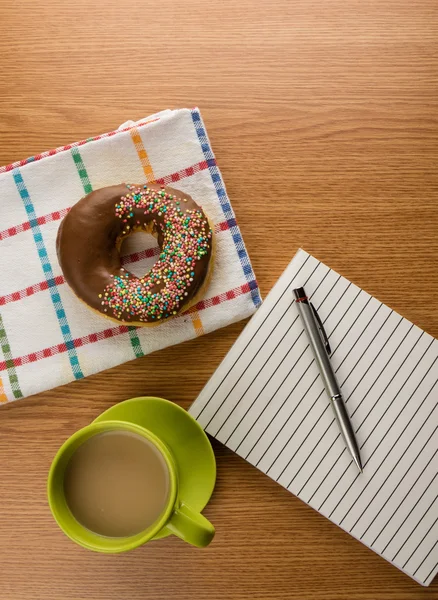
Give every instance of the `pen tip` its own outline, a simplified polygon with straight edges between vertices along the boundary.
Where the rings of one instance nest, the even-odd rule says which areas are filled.
[[[354,456],[353,458],[354,462],[356,465],[360,474],[364,473],[363,472],[363,468],[359,459]]]

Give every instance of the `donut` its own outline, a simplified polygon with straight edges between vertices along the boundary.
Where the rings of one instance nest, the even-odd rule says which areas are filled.
[[[202,296],[211,277],[213,260],[213,233],[208,218],[202,209],[189,195],[172,188],[150,183],[146,184],[120,184],[102,188],[92,192],[77,202],[61,222],[57,237],[57,255],[65,279],[76,296],[90,307],[104,316],[121,323],[138,326],[153,326],[174,317],[197,303]],[[124,238],[137,231],[149,232],[156,237],[160,250],[159,258],[147,274],[140,278],[122,268],[119,251]]]

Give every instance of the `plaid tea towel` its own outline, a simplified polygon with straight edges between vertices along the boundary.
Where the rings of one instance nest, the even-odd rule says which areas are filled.
[[[242,319],[252,314],[261,301],[256,280],[201,117],[199,109],[165,110],[138,123],[128,122],[115,131],[53,150],[1,168],[0,175],[0,403],[18,399],[86,376],[165,347],[185,341]],[[139,328],[116,324],[95,313],[78,300],[65,282],[57,259],[55,243],[60,221],[74,203],[92,190],[122,182],[145,183],[154,181],[175,187],[191,195],[206,211],[214,226],[217,246],[213,277],[204,299],[186,313],[154,328]],[[159,248],[151,236],[145,249],[144,233],[129,238],[123,249],[123,262],[137,275],[144,273],[153,264]]]

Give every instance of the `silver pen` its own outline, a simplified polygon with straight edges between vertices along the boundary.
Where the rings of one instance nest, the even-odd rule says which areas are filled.
[[[362,467],[359,450],[351,424],[333,368],[329,357],[331,353],[329,342],[322,323],[314,307],[309,301],[303,287],[293,290],[298,310],[302,320],[326,390],[342,435],[347,448],[360,472],[362,472]]]

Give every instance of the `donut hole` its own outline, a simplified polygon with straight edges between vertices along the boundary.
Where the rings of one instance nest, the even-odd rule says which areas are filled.
[[[141,277],[147,273],[153,266],[158,259],[160,251],[160,248],[155,237],[151,234],[139,231],[131,234],[123,240],[120,250],[120,255],[123,268],[137,277]]]

